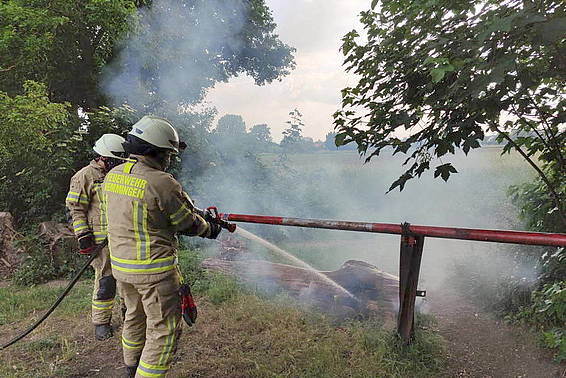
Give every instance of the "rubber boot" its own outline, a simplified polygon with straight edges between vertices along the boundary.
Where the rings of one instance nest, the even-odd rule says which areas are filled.
[[[125,373],[124,377],[127,378],[134,378],[137,370],[137,365],[135,366],[126,366]]]
[[[110,324],[103,324],[101,325],[95,325],[95,338],[100,341],[108,339],[112,337],[113,335],[113,330]]]

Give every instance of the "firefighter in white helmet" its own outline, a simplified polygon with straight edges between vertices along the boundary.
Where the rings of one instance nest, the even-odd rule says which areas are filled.
[[[123,354],[128,376],[134,377],[165,377],[171,363],[181,329],[181,312],[179,292],[181,278],[177,266],[177,233],[208,238],[216,238],[222,229],[216,224],[210,223],[203,218],[181,186],[166,170],[173,154],[180,153],[180,144],[177,132],[167,120],[152,116],[145,116],[132,127],[124,145],[126,152],[130,154],[128,162],[114,168],[105,178],[104,191],[107,201],[108,230],[112,269],[127,308],[124,323],[122,336]]]
[[[125,140],[121,136],[113,134],[106,134],[97,140],[93,148],[97,156],[85,167],[80,170],[72,177],[68,194],[66,200],[66,205],[72,219],[72,227],[78,239],[81,254],[89,254],[94,250],[96,245],[102,242],[106,237],[106,216],[104,211],[102,185],[106,173],[115,166],[124,161],[124,150],[122,145]],[[95,338],[102,341],[112,336],[111,318],[116,290],[116,282],[112,275],[108,248],[103,248],[92,263],[95,273],[94,288],[92,298],[92,321],[95,327]]]

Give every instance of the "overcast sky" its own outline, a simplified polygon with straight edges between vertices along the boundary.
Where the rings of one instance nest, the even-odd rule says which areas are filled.
[[[256,86],[251,78],[244,76],[219,84],[208,93],[207,102],[218,109],[219,117],[225,114],[238,114],[242,116],[248,128],[260,123],[268,123],[275,141],[280,141],[283,129],[287,128],[288,113],[296,107],[303,113],[304,128],[303,135],[324,140],[326,134],[333,129],[332,115],[338,108],[340,101],[340,89],[355,83],[351,75],[347,75],[342,67],[343,56],[339,50],[342,36],[352,29],[359,27],[358,14],[370,6],[370,0],[266,0],[277,25],[277,31],[282,41],[296,48],[295,58],[297,66],[295,70],[281,81],[263,86]]]

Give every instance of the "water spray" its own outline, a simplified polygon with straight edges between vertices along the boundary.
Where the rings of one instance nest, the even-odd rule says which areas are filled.
[[[330,285],[346,296],[358,302],[360,301],[355,296],[342,286],[307,263],[288,252],[262,238],[238,226],[236,233],[245,238],[254,241],[275,252],[281,256],[294,263],[310,271],[322,280]]]

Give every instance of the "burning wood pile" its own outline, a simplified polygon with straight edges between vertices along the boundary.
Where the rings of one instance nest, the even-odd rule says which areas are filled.
[[[268,290],[282,290],[302,302],[323,311],[345,317],[359,315],[377,315],[389,319],[393,319],[398,309],[398,277],[381,271],[377,267],[361,261],[347,260],[337,271],[315,271],[305,268],[262,260],[247,250],[245,243],[234,237],[230,236],[221,240],[218,257],[206,259],[202,264],[204,268],[234,276],[246,283]],[[352,295],[347,294],[345,290]]]

